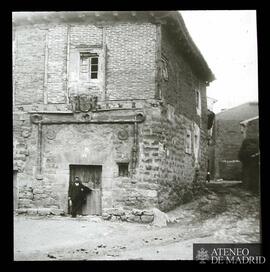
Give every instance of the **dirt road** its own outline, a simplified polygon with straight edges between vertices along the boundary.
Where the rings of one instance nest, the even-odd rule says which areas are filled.
[[[192,260],[193,243],[240,243],[259,242],[259,201],[258,197],[250,194],[237,186],[221,186],[212,189],[205,195],[168,213],[168,217],[175,217],[179,223],[174,223],[162,228],[149,225],[123,222],[110,222],[94,216],[83,216],[76,219],[64,216],[45,217],[37,216],[14,216],[14,260],[21,260],[139,260],[158,260]]]

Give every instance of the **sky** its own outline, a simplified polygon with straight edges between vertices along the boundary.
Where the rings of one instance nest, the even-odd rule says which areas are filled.
[[[252,10],[220,10],[218,11],[210,10],[204,11],[180,11],[185,22],[187,28],[193,40],[202,54],[216,78],[207,88],[207,96],[218,100],[214,105],[213,112],[218,113],[222,109],[226,109],[251,101],[258,101],[258,85],[257,38],[256,11]]]

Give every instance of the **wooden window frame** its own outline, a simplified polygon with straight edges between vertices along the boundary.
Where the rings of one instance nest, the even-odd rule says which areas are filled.
[[[79,67],[79,76],[82,81],[86,80],[84,79],[82,79],[82,56],[85,55],[90,55],[87,57],[87,63],[86,65],[88,66],[86,71],[87,73],[87,77],[86,81],[89,82],[97,82],[99,81],[100,73],[100,68],[99,70],[100,63],[100,59],[99,54],[88,51],[80,51],[79,54],[79,60],[80,58]],[[97,71],[93,72],[92,70],[92,66],[95,65],[97,66]],[[92,64],[92,60],[95,59],[97,59],[97,64]],[[97,76],[96,78],[92,78],[92,74],[96,74]]]

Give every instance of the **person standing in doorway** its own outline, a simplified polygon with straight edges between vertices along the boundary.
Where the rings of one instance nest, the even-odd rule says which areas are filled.
[[[81,212],[82,206],[86,197],[87,194],[91,192],[91,188],[90,190],[87,186],[84,186],[79,178],[80,177],[75,177],[75,179],[71,184],[69,190],[69,202],[71,199],[71,214],[74,219],[77,215],[77,214]]]

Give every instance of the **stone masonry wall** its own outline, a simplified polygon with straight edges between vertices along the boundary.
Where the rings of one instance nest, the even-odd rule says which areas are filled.
[[[102,165],[102,209],[115,208],[124,208],[128,210],[136,209],[146,209],[155,207],[165,211],[171,209],[182,202],[185,189],[187,184],[191,184],[194,178],[195,171],[194,164],[194,154],[185,154],[185,129],[187,128],[194,132],[194,122],[182,116],[168,114],[168,108],[161,105],[161,102],[144,102],[143,112],[147,119],[143,122],[138,124],[138,147],[137,162],[135,174],[128,177],[119,177],[117,162],[126,161],[131,162],[131,154],[134,138],[134,125],[130,124],[101,124],[80,125],[74,124],[64,125],[43,125],[42,134],[42,166],[43,180],[35,179],[37,167],[37,125],[31,124],[30,126],[32,133],[25,141],[28,147],[29,153],[23,172],[18,174],[18,181],[20,196],[19,208],[49,208],[67,211],[67,196],[69,181],[69,164]],[[129,136],[127,140],[120,140],[117,135],[122,130],[127,131]],[[63,120],[62,115],[58,114],[59,120]],[[123,114],[119,109],[118,114]]]
[[[37,139],[37,125],[30,124],[32,134],[25,140],[29,153],[23,171],[18,174],[18,185],[20,194],[19,209],[32,208],[44,208],[59,209],[67,212],[67,197],[69,182],[69,164],[90,165],[102,165],[102,209],[115,208],[119,208],[132,209],[136,208],[141,209],[157,206],[157,193],[158,183],[155,174],[153,179],[151,179],[152,175],[151,171],[158,171],[159,167],[158,153],[149,153],[146,146],[141,146],[144,141],[142,132],[145,127],[144,122],[138,125],[138,161],[135,175],[130,174],[128,177],[119,177],[117,162],[128,161],[131,169],[131,157],[134,140],[134,124],[80,124],[42,125],[42,175],[43,179],[36,179],[37,167],[38,144]],[[144,112],[150,115],[146,118],[147,126],[152,126],[151,106]],[[119,139],[118,133],[124,130],[128,133],[128,139],[124,140]],[[62,114],[54,115],[59,120],[65,120]],[[156,166],[150,163],[149,158],[156,161]],[[122,113],[120,109],[117,114],[121,115],[129,113],[126,111]],[[146,158],[142,161],[143,156],[141,152],[145,154]],[[109,112],[108,116],[113,113]]]
[[[102,189],[103,195],[102,203],[104,208],[114,206],[114,199],[115,195],[120,195],[125,190],[122,185],[121,180],[127,183],[130,181],[122,177],[118,177],[118,169],[116,161],[124,158],[130,160],[132,136],[126,141],[118,141],[117,136],[118,130],[125,129],[132,135],[131,127],[127,125],[118,126],[116,125],[81,125],[70,124],[68,125],[56,125],[44,126],[43,131],[43,155],[42,160],[43,176],[43,180],[35,180],[33,186],[33,203],[35,207],[41,207],[60,208],[67,212],[67,197],[69,182],[69,164],[102,165]],[[32,168],[35,164],[35,160],[29,161],[27,168]],[[45,135],[55,135],[54,139],[49,138]],[[37,129],[36,125],[32,130]]]
[[[18,203],[18,208],[31,208],[35,207],[34,200],[33,190],[35,187],[36,180],[35,178],[37,159],[36,161],[37,147],[37,131],[32,125],[30,121],[30,115],[22,111],[16,111],[13,115],[13,136],[14,140],[13,143],[13,169],[17,169],[17,177]]]
[[[175,114],[170,111],[174,108],[160,102],[156,102],[149,105],[145,110],[147,118],[145,122],[140,124],[139,135],[139,154],[138,167],[133,181],[138,183],[138,188],[142,188],[145,196],[148,196],[138,208],[142,209],[156,207],[163,211],[167,211],[184,202],[186,192],[193,183],[195,171],[194,143],[192,139],[192,153],[188,155],[185,151],[186,129],[190,130],[192,134],[191,136],[194,140],[195,122],[179,114]],[[200,180],[204,179],[206,174],[207,158],[207,141],[206,136],[202,130],[200,142],[199,162],[200,166]]]
[[[146,119],[143,123],[138,123],[138,132],[137,139],[138,143],[137,162],[135,172],[131,177],[121,178],[115,178],[115,184],[119,184],[119,188],[122,188],[121,194],[117,194],[114,198],[115,208],[126,207],[124,208],[130,210],[134,208],[141,209],[146,209],[156,207],[158,207],[158,202],[157,193],[159,186],[159,171],[160,167],[159,146],[159,135],[156,131],[160,125],[160,111],[159,104],[155,101],[150,102],[148,101],[144,103],[143,111]]]
[[[196,165],[195,152],[195,145],[194,140],[196,129],[195,130],[196,123],[182,115],[178,114],[168,114],[168,110],[164,107],[162,114],[162,119],[161,128],[163,131],[163,138],[162,145],[160,145],[161,155],[160,178],[159,182],[160,184],[158,195],[159,206],[161,210],[165,211],[170,210],[186,201],[186,193],[191,188],[195,178],[195,172],[198,166],[199,168],[199,174],[197,182],[201,181],[205,179],[207,163],[207,143],[206,138],[202,130],[200,134],[200,145],[198,157],[198,165]],[[187,153],[185,149],[186,143],[186,131],[187,129],[191,131],[191,153]]]

